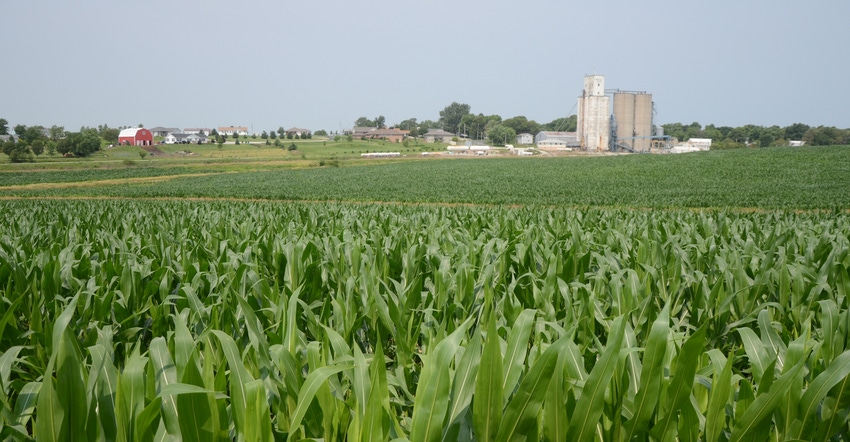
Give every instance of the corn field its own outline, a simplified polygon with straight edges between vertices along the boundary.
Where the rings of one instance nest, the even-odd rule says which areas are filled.
[[[850,216],[845,212],[770,212],[525,208],[314,203],[207,202],[106,200],[0,201],[0,409],[0,439],[9,440],[68,441],[305,441],[735,441],[850,440],[850,239]]]

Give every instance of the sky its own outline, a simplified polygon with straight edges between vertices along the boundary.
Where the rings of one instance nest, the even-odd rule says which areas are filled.
[[[294,127],[335,131],[352,127],[356,118],[384,116],[390,126],[410,118],[438,120],[440,111],[453,102],[468,103],[475,114],[527,117],[543,124],[575,113],[585,74],[604,74],[607,88],[651,92],[656,108],[656,124],[696,122],[720,126],[809,124],[850,128],[850,0],[743,0],[739,1],[613,0],[602,2],[563,0],[431,0],[308,0],[297,1],[79,0],[1,0],[0,40],[5,46],[0,62],[0,116],[13,125],[64,126],[66,130],[97,126],[196,127],[245,126],[254,132]]]

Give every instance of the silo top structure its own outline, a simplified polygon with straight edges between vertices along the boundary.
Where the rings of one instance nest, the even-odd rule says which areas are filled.
[[[608,151],[610,127],[609,97],[605,95],[604,76],[600,75],[587,75],[584,81],[584,89],[578,100],[578,121],[577,130],[579,142],[583,150],[592,151]]]

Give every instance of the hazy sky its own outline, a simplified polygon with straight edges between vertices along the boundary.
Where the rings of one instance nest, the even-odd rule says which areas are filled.
[[[438,120],[440,110],[454,101],[469,104],[473,113],[498,114],[505,118],[522,115],[543,123],[572,114],[586,74],[605,74],[607,87],[653,93],[658,124],[677,122],[737,126],[748,124],[785,126],[797,122],[850,129],[850,0],[680,1],[459,0],[409,1],[365,0],[233,1],[1,0],[0,40],[5,45],[0,64],[0,116],[13,125],[61,125],[70,130],[102,124],[180,127],[247,126],[257,132],[293,126],[332,131],[351,127],[356,118],[384,115],[389,125],[410,118]]]

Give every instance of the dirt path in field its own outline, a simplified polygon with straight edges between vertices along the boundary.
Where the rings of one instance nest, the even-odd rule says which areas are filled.
[[[211,172],[209,173],[183,174],[148,177],[125,178],[87,181],[65,182],[35,183],[20,185],[4,186],[0,186],[0,191],[40,190],[78,188],[118,185],[127,184],[150,183],[155,183],[167,181],[177,178],[186,177],[196,177],[220,174],[222,172]],[[2,199],[12,199],[15,197],[5,197]],[[61,197],[64,199],[71,199],[74,197]]]

